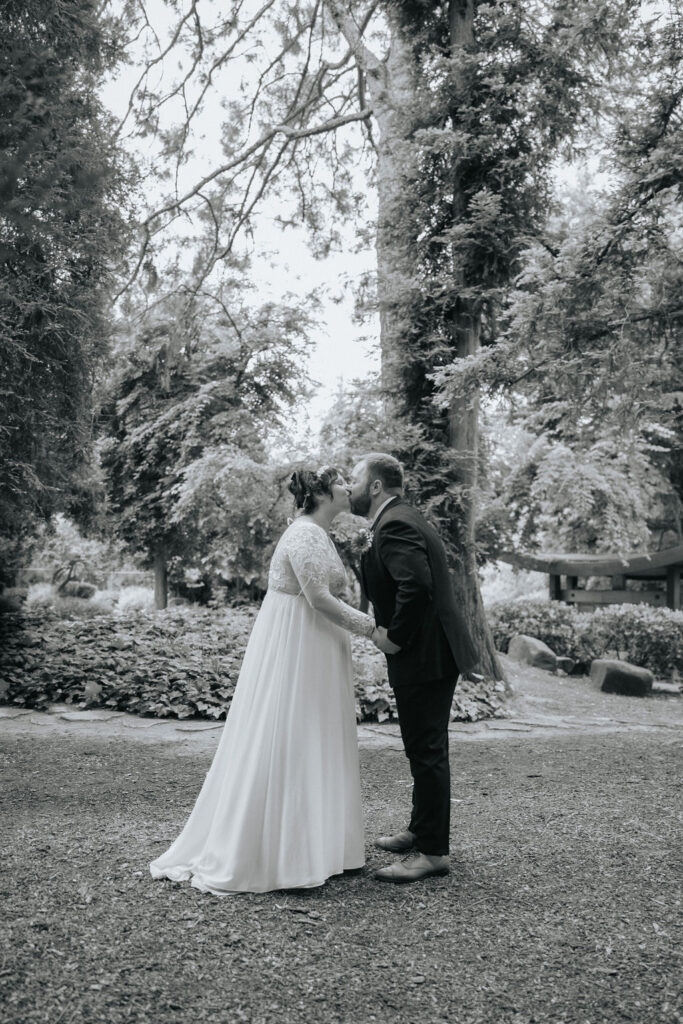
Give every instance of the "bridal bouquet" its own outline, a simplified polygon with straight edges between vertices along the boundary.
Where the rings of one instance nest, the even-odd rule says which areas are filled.
[[[373,532],[367,527],[367,520],[348,513],[341,513],[335,521],[330,532],[332,538],[343,561],[350,567],[357,566],[360,561],[361,556],[369,550],[373,541]]]

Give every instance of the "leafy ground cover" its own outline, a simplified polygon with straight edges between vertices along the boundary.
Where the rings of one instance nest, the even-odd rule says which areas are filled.
[[[679,755],[673,730],[534,738],[494,738],[453,744],[453,870],[450,877],[404,888],[376,884],[369,871],[388,858],[371,847],[372,837],[403,823],[409,783],[406,761],[399,750],[369,748],[361,751],[368,846],[368,867],[360,874],[338,877],[316,890],[213,898],[183,885],[151,881],[146,865],[175,836],[193,802],[211,757],[205,749],[76,734],[51,738],[35,734],[3,734],[3,820],[12,824],[4,833],[1,889],[6,924],[0,932],[0,993],[5,1024],[124,1024],[249,1021],[258,1024],[350,1022],[489,1024],[669,1024],[681,1022],[676,934],[681,909],[673,795]]]
[[[104,707],[157,717],[224,719],[227,714],[256,611],[249,607],[229,609],[225,612],[169,610],[163,615],[138,613],[69,620],[47,615],[0,615],[0,700],[16,706],[40,709],[59,701],[87,707]],[[380,721],[396,719],[395,701],[387,680],[385,658],[367,641],[353,637],[352,641],[358,721]],[[502,713],[500,698],[502,686],[460,684],[453,708],[454,718],[472,721]]]

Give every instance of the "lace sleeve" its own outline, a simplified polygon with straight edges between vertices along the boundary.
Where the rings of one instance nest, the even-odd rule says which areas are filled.
[[[288,555],[291,567],[297,579],[303,594],[311,606],[336,624],[353,633],[369,637],[374,629],[374,623],[371,617],[361,612],[333,596],[330,591],[329,582],[331,567],[331,551],[323,531],[314,524],[308,525],[300,524],[288,542]]]
[[[339,620],[335,619],[332,615],[327,615],[348,631],[354,634],[370,638],[375,626],[373,619],[368,615],[363,613],[330,594],[330,599],[335,602],[336,607],[339,611]]]
[[[299,522],[289,530],[287,541],[287,553],[291,567],[303,592],[310,586],[328,586],[330,571],[330,553],[324,531],[312,523]]]

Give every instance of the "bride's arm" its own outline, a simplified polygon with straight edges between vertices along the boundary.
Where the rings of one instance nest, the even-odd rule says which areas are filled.
[[[310,605],[336,624],[353,633],[370,638],[375,628],[375,624],[372,618],[333,596],[327,587],[311,583],[302,586],[303,592]]]
[[[311,606],[337,625],[353,633],[370,638],[375,628],[375,624],[372,618],[333,596],[330,591],[328,583],[329,571],[329,553],[323,536],[315,529],[305,529],[299,528],[288,549],[289,560],[305,598]]]

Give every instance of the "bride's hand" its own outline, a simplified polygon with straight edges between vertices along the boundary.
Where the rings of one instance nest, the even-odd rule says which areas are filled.
[[[387,635],[387,629],[377,625],[373,631],[371,639],[377,648],[385,654],[396,654],[402,649],[392,642]]]

